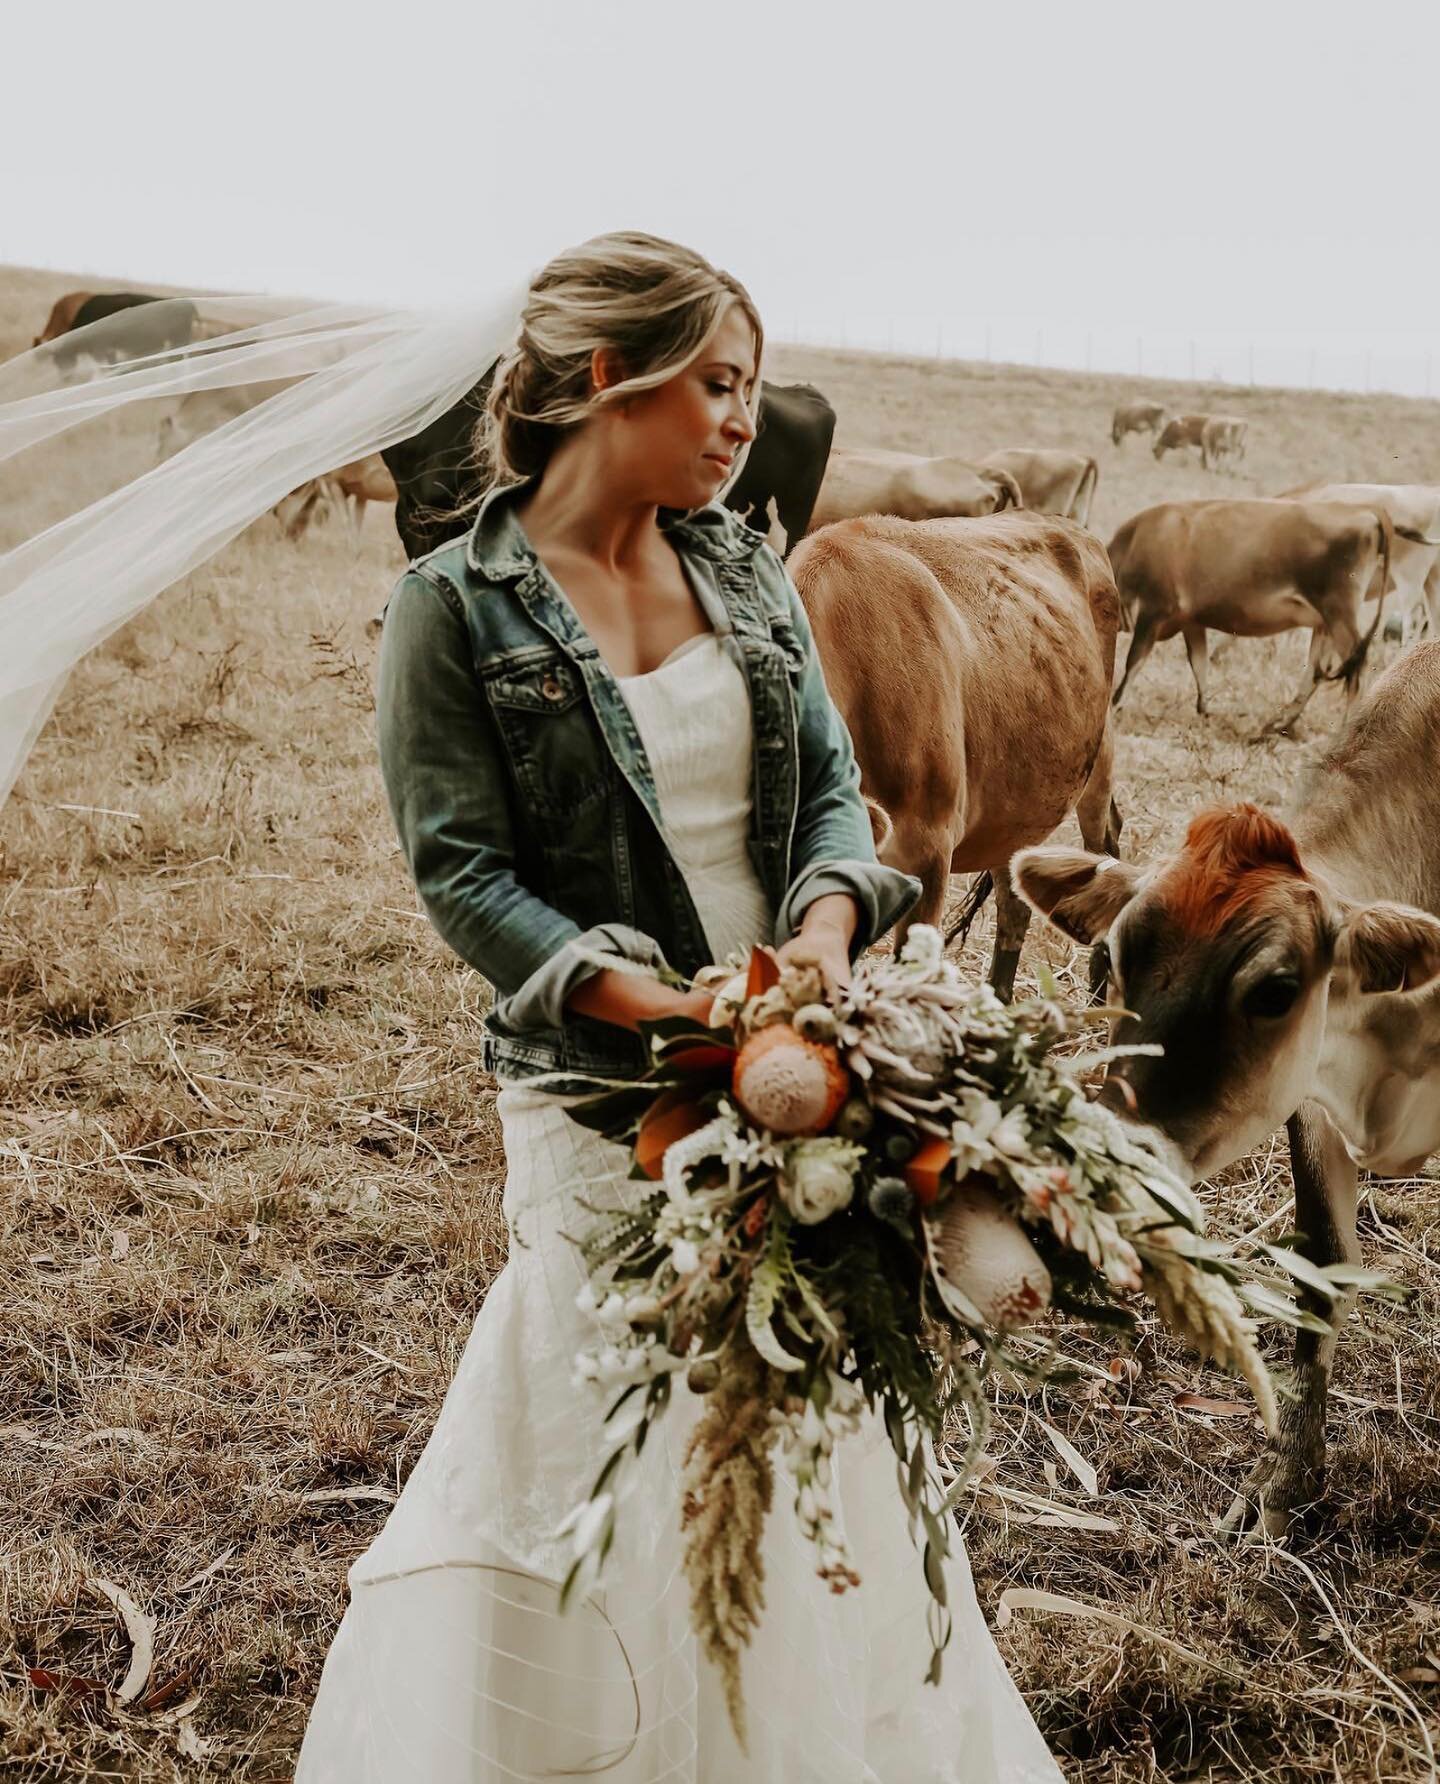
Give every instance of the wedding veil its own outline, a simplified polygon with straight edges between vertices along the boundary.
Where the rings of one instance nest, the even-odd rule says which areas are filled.
[[[175,300],[139,305],[0,363],[0,804],[6,799],[72,667],[84,654],[300,485],[418,432],[451,406],[510,342],[518,327],[526,289],[520,285],[449,311],[393,311],[239,298]]]

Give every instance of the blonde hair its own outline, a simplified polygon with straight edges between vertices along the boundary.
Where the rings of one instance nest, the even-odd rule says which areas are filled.
[[[729,304],[738,302],[755,335],[757,370],[751,412],[758,406],[763,327],[752,299],[740,281],[679,244],[642,232],[616,232],[596,237],[555,257],[532,279],[516,343],[499,359],[474,444],[488,482],[508,483],[542,472],[558,440],[598,410],[665,383],[697,358]],[[591,356],[600,348],[613,349],[624,370],[623,379],[601,391],[591,391]]]

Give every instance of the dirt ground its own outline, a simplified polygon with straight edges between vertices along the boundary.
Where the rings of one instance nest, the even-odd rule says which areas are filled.
[[[423,1444],[504,1246],[494,1085],[476,1065],[488,987],[449,955],[418,913],[385,811],[372,740],[372,615],[403,564],[388,512],[372,509],[358,550],[336,520],[292,546],[261,521],[79,666],[0,821],[0,1067],[11,1091],[0,1114],[0,1775],[23,1782],[288,1777],[352,1562],[373,1537]],[[1407,1307],[1369,1301],[1340,1344],[1328,1490],[1285,1547],[1231,1545],[1214,1528],[1261,1437],[1241,1393],[1148,1331],[1131,1358],[1089,1346],[1080,1384],[1031,1398],[998,1389],[989,1467],[964,1513],[977,1590],[1017,1682],[1071,1779],[1422,1780],[1440,1735],[1440,1196],[1429,1179],[1366,1184],[1360,1221],[1367,1259],[1416,1292]],[[770,374],[814,380],[837,405],[841,442],[969,453],[1019,443],[1076,446],[1098,459],[1097,533],[1163,496],[1276,491],[1308,477],[1440,480],[1436,407],[1407,399],[1234,389],[775,347]],[[1212,672],[1212,717],[1197,719],[1180,641],[1156,650],[1125,709],[1117,777],[1128,855],[1141,859],[1174,841],[1198,803],[1248,796],[1281,807],[1314,744],[1340,717],[1338,693],[1317,695],[1300,739],[1248,743],[1299,674],[1303,638],[1235,645]],[[1233,478],[1108,441],[1113,402],[1151,393],[1251,419],[1249,460]],[[1289,1173],[1281,1136],[1206,1192],[1217,1220],[1236,1231],[1286,1232]],[[27,346],[56,294],[90,280],[0,268],[0,358]],[[134,1656],[115,1588],[154,1622],[153,1658],[142,1695],[127,1708],[113,1697]],[[1078,994],[1085,964],[1061,938],[1033,932],[1021,976],[1045,959]],[[59,485],[5,482],[0,529],[31,524]],[[998,1608],[1010,1587],[1068,1594],[1090,1615]],[[1096,1472],[1092,1493],[1040,1422],[1059,1430]],[[966,958],[980,972],[989,937],[977,928]]]

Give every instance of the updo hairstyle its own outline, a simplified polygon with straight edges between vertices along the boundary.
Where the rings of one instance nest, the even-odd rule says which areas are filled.
[[[475,433],[475,452],[489,483],[511,483],[542,472],[557,442],[597,410],[657,387],[696,359],[729,303],[738,301],[755,335],[757,370],[752,416],[759,397],[758,365],[764,332],[754,303],[741,283],[688,248],[643,232],[615,232],[596,237],[555,257],[532,280],[515,344],[498,360],[486,407]],[[614,350],[627,375],[604,391],[591,392],[591,356],[602,347]]]

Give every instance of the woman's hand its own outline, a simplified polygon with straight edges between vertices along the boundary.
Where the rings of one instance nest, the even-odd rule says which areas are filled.
[[[859,919],[859,911],[854,899],[847,893],[825,894],[806,908],[799,931],[776,952],[781,966],[812,964],[819,967],[822,977],[832,994],[843,990],[850,982],[851,972],[849,948]]]

